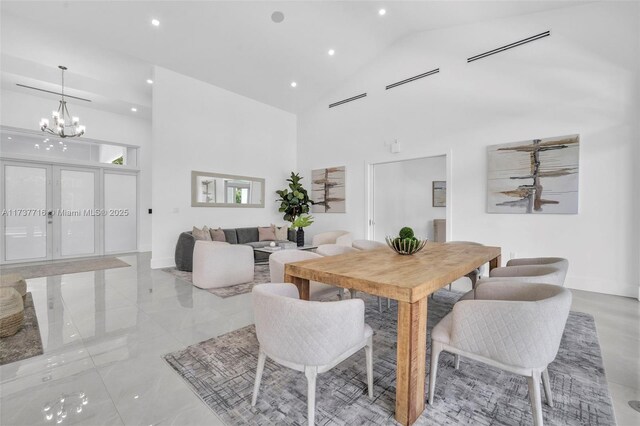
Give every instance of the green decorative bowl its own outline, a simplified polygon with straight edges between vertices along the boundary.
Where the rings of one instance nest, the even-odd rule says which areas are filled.
[[[387,236],[385,239],[389,247],[399,254],[404,255],[411,255],[418,252],[424,248],[427,242],[427,239],[421,240],[414,240],[407,241],[407,239],[403,239],[396,237]]]

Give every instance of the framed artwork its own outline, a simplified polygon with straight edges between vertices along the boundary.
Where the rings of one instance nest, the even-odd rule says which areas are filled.
[[[346,171],[344,166],[313,170],[312,173],[312,181],[311,198],[314,202],[310,210],[314,213],[345,213],[346,209],[345,192],[345,179]]]
[[[432,207],[446,207],[446,181],[432,181]]]
[[[488,213],[555,214],[578,214],[579,154],[579,135],[571,135],[488,146],[488,180],[487,209]]]

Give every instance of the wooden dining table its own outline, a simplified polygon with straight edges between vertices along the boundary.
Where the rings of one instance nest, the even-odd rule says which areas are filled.
[[[427,348],[427,301],[429,295],[486,263],[490,263],[490,270],[501,265],[501,248],[476,245],[436,243],[429,242],[422,251],[411,255],[400,255],[385,247],[378,249],[325,257],[286,264],[284,281],[297,285],[301,299],[309,300],[309,281],[315,281],[391,299],[398,301],[396,395],[395,420],[404,425],[412,425],[425,409],[426,352]]]

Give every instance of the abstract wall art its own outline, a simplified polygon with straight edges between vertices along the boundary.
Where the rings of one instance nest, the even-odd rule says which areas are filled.
[[[571,135],[488,146],[488,188],[487,211],[491,213],[560,214],[578,214],[579,157],[579,135]]]
[[[346,171],[344,166],[313,170],[312,173],[312,181],[311,198],[314,202],[311,209],[312,213],[345,213],[346,209],[345,194],[345,179]]]

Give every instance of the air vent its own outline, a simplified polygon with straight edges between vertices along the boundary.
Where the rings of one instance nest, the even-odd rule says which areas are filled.
[[[25,88],[39,91],[47,93],[54,94],[62,97],[62,93],[47,90],[34,87],[22,84],[16,83],[17,86]],[[91,102],[91,100],[79,97],[73,96],[67,94],[63,94],[65,98],[71,98],[83,101],[90,102]]]
[[[399,86],[428,76],[439,73],[439,68],[433,70],[414,76],[395,83],[386,86],[386,90],[388,90]]]
[[[363,93],[346,99],[339,101],[338,101],[329,105],[329,108],[332,108],[349,102],[366,97],[367,95],[367,93]]]
[[[516,42],[500,47],[472,57],[468,58],[467,61],[469,63],[477,60],[482,59],[487,57],[525,44],[550,36],[550,30],[542,33],[532,36]]]

